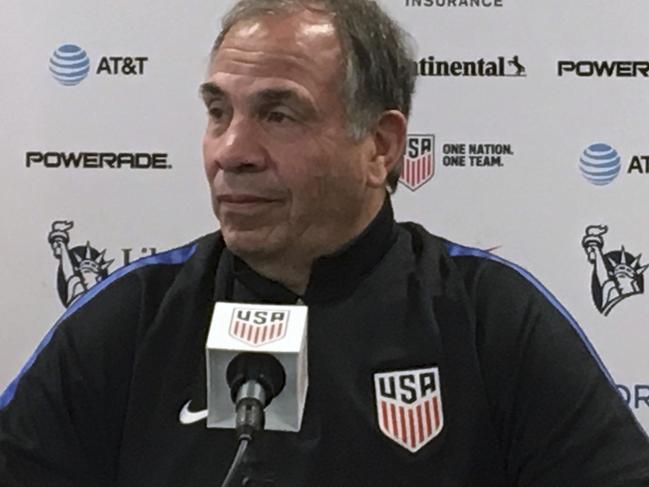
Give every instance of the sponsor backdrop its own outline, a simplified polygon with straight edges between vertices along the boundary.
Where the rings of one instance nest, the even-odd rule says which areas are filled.
[[[607,364],[623,395],[645,428],[649,430],[649,292],[644,292],[649,254],[649,140],[646,136],[646,114],[649,110],[649,4],[644,0],[626,0],[623,8],[615,2],[576,0],[384,0],[385,5],[411,35],[417,48],[416,69],[419,76],[403,175],[394,202],[398,219],[421,221],[430,231],[467,245],[488,249],[527,268],[540,279],[575,316]],[[4,389],[60,314],[91,286],[130,261],[183,243],[216,228],[202,172],[200,143],[205,117],[197,89],[205,75],[210,47],[229,2],[189,0],[179,5],[151,0],[132,2],[5,0],[0,18],[0,145],[2,254],[0,344],[0,389]]]

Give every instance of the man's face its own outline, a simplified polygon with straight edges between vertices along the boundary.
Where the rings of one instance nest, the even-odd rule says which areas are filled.
[[[271,16],[238,23],[230,30],[212,61],[209,77],[201,90],[210,116],[203,141],[204,164],[212,195],[213,207],[228,247],[241,257],[316,256],[331,252],[361,231],[371,217],[369,205],[368,168],[372,146],[368,138],[355,142],[348,133],[341,91],[344,70],[341,47],[332,24],[327,16],[307,11],[286,16]]]

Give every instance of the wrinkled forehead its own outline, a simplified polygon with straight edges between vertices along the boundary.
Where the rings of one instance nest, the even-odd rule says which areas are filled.
[[[232,37],[235,32],[239,32],[245,36],[266,36],[270,40],[275,40],[288,46],[292,43],[307,43],[313,40],[323,40],[337,36],[332,14],[323,11],[303,8],[298,10],[292,11],[255,15],[242,19],[231,26],[225,37]]]
[[[245,19],[234,24],[227,33],[218,49],[213,54],[210,66],[210,75],[219,70],[235,68],[244,71],[247,64],[255,69],[256,73],[263,76],[266,70],[270,76],[281,72],[290,76],[304,74],[324,83],[332,78],[339,79],[344,75],[343,50],[337,34],[335,26],[329,13],[304,9],[296,12],[283,14],[268,14]]]
[[[219,79],[233,76],[240,80],[264,79],[283,80],[288,84],[302,87],[312,99],[322,101],[333,93],[339,94],[344,74],[342,50],[335,27],[329,15],[319,12],[303,10],[291,14],[267,15],[243,20],[234,24],[227,33],[211,61],[208,79],[221,83]]]

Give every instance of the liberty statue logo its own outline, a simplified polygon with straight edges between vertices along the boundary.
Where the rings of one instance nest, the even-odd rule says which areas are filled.
[[[625,250],[623,245],[620,250],[603,253],[604,241],[603,237],[608,231],[608,227],[604,225],[592,225],[587,227],[582,241],[582,245],[589,261],[593,267],[593,272],[591,284],[591,289],[594,302],[597,308],[606,317],[614,307],[623,300],[629,297],[644,293],[644,272],[649,266],[640,264],[641,254],[635,256]]]
[[[74,225],[72,221],[54,221],[47,237],[55,258],[59,261],[57,276],[57,285],[59,297],[64,306],[68,307],[83,294],[95,284],[107,277],[109,267],[115,260],[105,261],[105,250],[100,252],[91,246],[89,242],[82,246],[69,247],[70,231]]]

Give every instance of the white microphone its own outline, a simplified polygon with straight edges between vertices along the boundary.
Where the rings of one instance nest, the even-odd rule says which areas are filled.
[[[257,400],[265,407],[265,430],[298,432],[301,426],[308,385],[307,354],[307,307],[302,305],[270,305],[216,302],[206,344],[207,370],[207,428],[239,428],[245,408],[239,408],[240,404],[250,399]],[[235,402],[240,415],[238,419]]]

